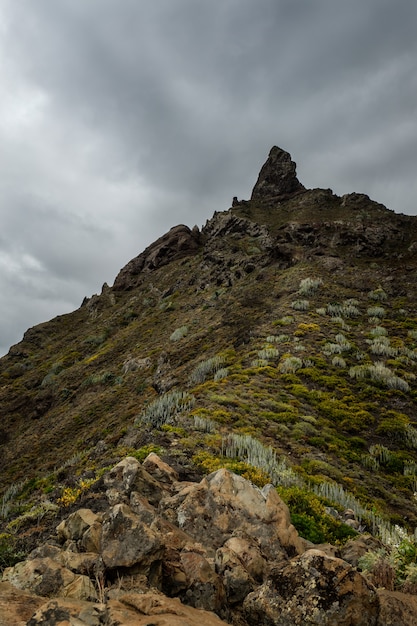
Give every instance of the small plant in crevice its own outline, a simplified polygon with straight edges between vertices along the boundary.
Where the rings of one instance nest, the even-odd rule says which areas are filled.
[[[398,590],[415,594],[417,590],[417,543],[415,538],[403,537],[398,543],[390,548],[385,547],[374,551],[369,551],[359,558],[358,566],[365,576],[377,587],[383,587],[390,590]]]
[[[375,320],[377,321],[385,316],[386,312],[384,308],[385,307],[378,306],[374,306],[372,307],[368,307],[367,312],[367,314],[371,320]]]
[[[195,430],[206,433],[212,433],[216,432],[217,428],[217,424],[213,420],[201,416],[195,415],[193,418],[193,426]]]
[[[11,484],[8,488],[4,493],[1,501],[0,510],[0,518],[7,519],[11,510],[14,501],[16,497],[22,490],[26,482],[27,481],[19,481],[21,482]]]

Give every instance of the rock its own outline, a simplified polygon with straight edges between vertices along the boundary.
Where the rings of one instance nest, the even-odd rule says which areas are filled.
[[[383,547],[383,543],[371,535],[366,533],[347,541],[340,551],[341,558],[342,558],[356,568],[360,558],[369,551],[377,551]]]
[[[383,590],[381,589],[378,594],[380,605],[380,611],[377,626],[414,626],[417,622],[417,596],[406,594],[399,592]]]
[[[89,577],[84,575],[80,575],[75,573],[48,557],[31,559],[16,564],[14,567],[6,568],[3,574],[3,581],[9,582],[19,589],[28,590],[39,596],[51,597],[56,596],[70,597],[85,600],[97,598],[96,590]]]
[[[284,567],[278,568],[264,584],[247,596],[243,604],[245,618],[250,626],[290,626],[294,624],[314,624],[318,626],[376,626],[378,617],[379,601],[375,589],[367,583],[363,576],[341,559],[330,557],[321,551],[312,549],[297,557]]]
[[[228,602],[232,605],[241,603],[249,593],[255,589],[256,585],[255,581],[234,551],[226,546],[217,550],[215,562],[216,566],[216,570],[222,577],[226,592]]]
[[[112,504],[123,502],[128,502],[132,491],[136,491],[145,498],[152,504],[157,504],[161,498],[163,491],[161,484],[152,477],[141,465],[134,457],[127,457],[109,471],[104,477],[104,483],[107,489],[107,494]]]
[[[85,552],[79,553],[61,549],[56,546],[45,544],[30,553],[29,558],[31,560],[42,558],[49,558],[74,572],[89,576],[95,574],[99,569],[99,557],[97,553],[89,552]]]
[[[26,626],[100,626],[103,622],[103,618],[105,614],[105,608],[103,604],[94,604],[90,602],[72,600],[68,598],[57,598],[43,604],[36,612],[26,624]]]
[[[296,174],[296,164],[291,159],[291,154],[274,145],[270,151],[268,158],[262,167],[255,185],[252,192],[251,200],[264,200],[284,196],[305,190],[304,186],[298,181]]]
[[[108,568],[129,567],[140,564],[141,570],[148,571],[152,563],[160,559],[163,553],[162,538],[146,524],[125,504],[116,504],[109,512],[104,515],[102,530],[102,550],[101,554],[104,565]]]
[[[154,479],[163,484],[169,486],[173,485],[174,483],[178,481],[178,473],[166,463],[161,460],[159,456],[154,453],[150,453],[143,462],[142,466]]]
[[[0,582],[0,626],[26,626],[28,621],[36,610],[44,603],[44,599],[20,589],[8,582]]]
[[[233,536],[224,544],[225,548],[233,552],[237,557],[251,577],[257,581],[262,581],[269,570],[268,564],[265,558],[262,555],[257,540],[243,533],[239,533],[235,532]]]
[[[39,545],[26,560],[4,571],[0,585],[0,625],[70,625],[105,626],[223,624],[222,619],[237,626],[292,626],[296,624],[313,624],[327,626],[410,626],[415,623],[417,599],[410,595],[378,590],[360,573],[338,554],[355,564],[363,553],[380,545],[374,538],[363,534],[340,550],[326,544],[320,550],[300,538],[291,524],[288,509],[270,484],[260,490],[242,477],[221,468],[197,483],[178,482],[178,474],[155,454],[150,454],[142,465],[131,456],[116,465],[102,480],[109,499],[108,510],[98,516],[89,509],[78,509],[56,528],[65,549],[52,543]],[[84,551],[90,541],[95,550]]]
[[[197,608],[208,610],[212,610],[218,614],[226,618],[226,593],[221,579],[215,572],[213,568],[203,556],[194,552],[182,552],[180,557],[183,570],[186,574],[187,588],[181,595],[183,602]]]
[[[112,600],[108,603],[105,626],[221,626],[227,624],[211,612],[183,605],[177,598],[169,598],[154,591],[141,594],[126,594],[121,596],[119,600]]]
[[[291,524],[288,508],[274,489],[262,491],[240,476],[233,474],[225,469],[220,469],[203,479],[199,484],[188,486],[176,495],[161,502],[161,512],[165,512],[170,520],[197,540],[203,542],[206,547],[211,545],[213,552],[225,543],[236,531],[242,531],[257,541],[262,553],[266,558],[274,560],[303,552],[305,544]]]
[[[76,542],[82,540],[86,532],[94,525],[100,524],[101,520],[99,516],[89,509],[79,509],[58,525],[56,529],[58,535],[58,539],[63,543],[66,541],[74,541]]]
[[[140,273],[151,271],[179,259],[189,256],[197,254],[200,248],[201,240],[201,235],[197,227],[191,230],[185,225],[179,225],[170,229],[170,231],[158,239],[125,266],[119,273],[114,283],[113,289],[118,290],[131,290],[140,283]]]

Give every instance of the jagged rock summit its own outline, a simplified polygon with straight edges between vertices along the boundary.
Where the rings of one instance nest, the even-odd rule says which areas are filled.
[[[300,183],[296,175],[296,164],[291,158],[290,154],[277,146],[273,146],[270,151],[267,161],[263,165],[259,174],[258,179],[252,191],[251,200],[256,201],[286,196],[304,191],[305,187]]]

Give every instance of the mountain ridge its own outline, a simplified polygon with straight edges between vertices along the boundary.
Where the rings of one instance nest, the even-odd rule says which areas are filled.
[[[417,524],[417,410],[417,294],[416,275],[417,217],[397,214],[358,192],[339,197],[329,189],[307,189],[297,180],[295,164],[288,153],[275,146],[261,170],[249,201],[234,199],[229,210],[215,213],[200,230],[179,224],[122,267],[111,288],[105,283],[100,294],[85,299],[79,309],[29,329],[0,361],[0,487],[3,496],[1,530],[16,533],[17,544],[27,551],[42,540],[58,516],[66,515],[65,494],[71,493],[70,506],[78,506],[88,494],[88,483],[126,455],[140,457],[155,450],[183,479],[197,481],[208,473],[225,466],[262,485],[271,480],[275,462],[290,479],[289,486],[281,485],[299,532],[316,543],[336,540],[319,498],[326,492],[326,502],[341,507],[343,498],[358,510],[367,530],[385,537],[399,537],[396,527],[411,537]],[[224,453],[228,436],[247,437],[251,446],[261,445],[260,460],[255,463],[246,448],[231,461]],[[304,496],[316,504],[301,512],[291,489]],[[275,461],[264,464],[270,449]],[[315,517],[314,506],[323,513]]]

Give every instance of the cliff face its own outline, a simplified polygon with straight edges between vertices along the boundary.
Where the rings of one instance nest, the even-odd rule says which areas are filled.
[[[348,560],[335,564],[329,557],[341,558],[340,546],[317,556],[293,539],[293,549],[280,552],[281,564],[261,546],[260,529],[223,535],[208,546],[210,524],[218,530],[227,519],[214,519],[215,512],[203,511],[197,539],[185,521],[195,517],[189,510],[181,523],[174,515],[190,480],[195,498],[203,497],[204,476],[224,466],[262,487],[271,482],[286,500],[298,533],[315,544],[345,542],[351,529],[370,532],[376,539],[398,543],[417,526],[416,490],[417,460],[416,380],[417,372],[417,218],[396,214],[362,194],[335,195],[330,189],[306,189],[297,179],[295,165],[288,153],[274,146],[262,168],[249,201],[234,199],[231,209],[215,213],[201,230],[181,225],[172,229],[121,269],[112,287],[104,285],[102,293],[85,299],[80,309],[30,329],[0,362],[0,566],[11,565],[54,536],[58,522],[81,507],[92,510],[103,539],[104,520],[118,519],[114,507],[126,514],[132,528],[142,528],[154,548],[145,584],[177,597],[198,609],[197,597],[203,587],[215,595],[219,617],[237,624],[268,624],[307,619],[301,614],[284,612],[305,606],[302,596],[284,589],[322,587],[334,576],[351,581],[354,596],[365,592],[364,613],[377,624],[387,609],[381,595],[352,573]],[[179,491],[168,506],[161,484],[153,494],[135,489],[145,501],[135,510],[130,491],[112,501],[111,488],[95,492],[103,475],[126,456],[142,460],[153,451],[172,468]],[[54,550],[30,557],[29,571],[37,559],[49,559],[78,577],[86,576],[97,591],[95,575],[71,554],[71,568],[63,561],[62,546],[77,555],[92,551],[74,538],[55,539]],[[200,561],[183,544],[174,546],[161,539],[161,518],[201,544]],[[241,554],[231,554],[229,542],[244,536],[267,569],[256,578]],[[318,623],[335,623],[330,603],[317,591]],[[105,581],[111,588],[121,567],[142,569],[138,562],[106,564]],[[400,573],[392,584],[393,594],[413,587]],[[1,588],[12,595],[20,574],[16,569]],[[40,591],[32,586],[27,606],[40,607]],[[344,509],[354,509],[355,524],[345,525]],[[198,591],[190,591],[191,571],[198,572]],[[130,601],[114,598],[122,612]],[[98,608],[98,624],[110,618]],[[315,570],[321,573],[315,584],[309,577]],[[347,617],[342,624],[357,623],[357,617]],[[168,600],[148,599],[153,607]],[[52,605],[42,606],[44,620]],[[60,570],[68,585],[72,576]],[[104,558],[97,544],[92,552]],[[386,606],[398,602],[391,595]]]

